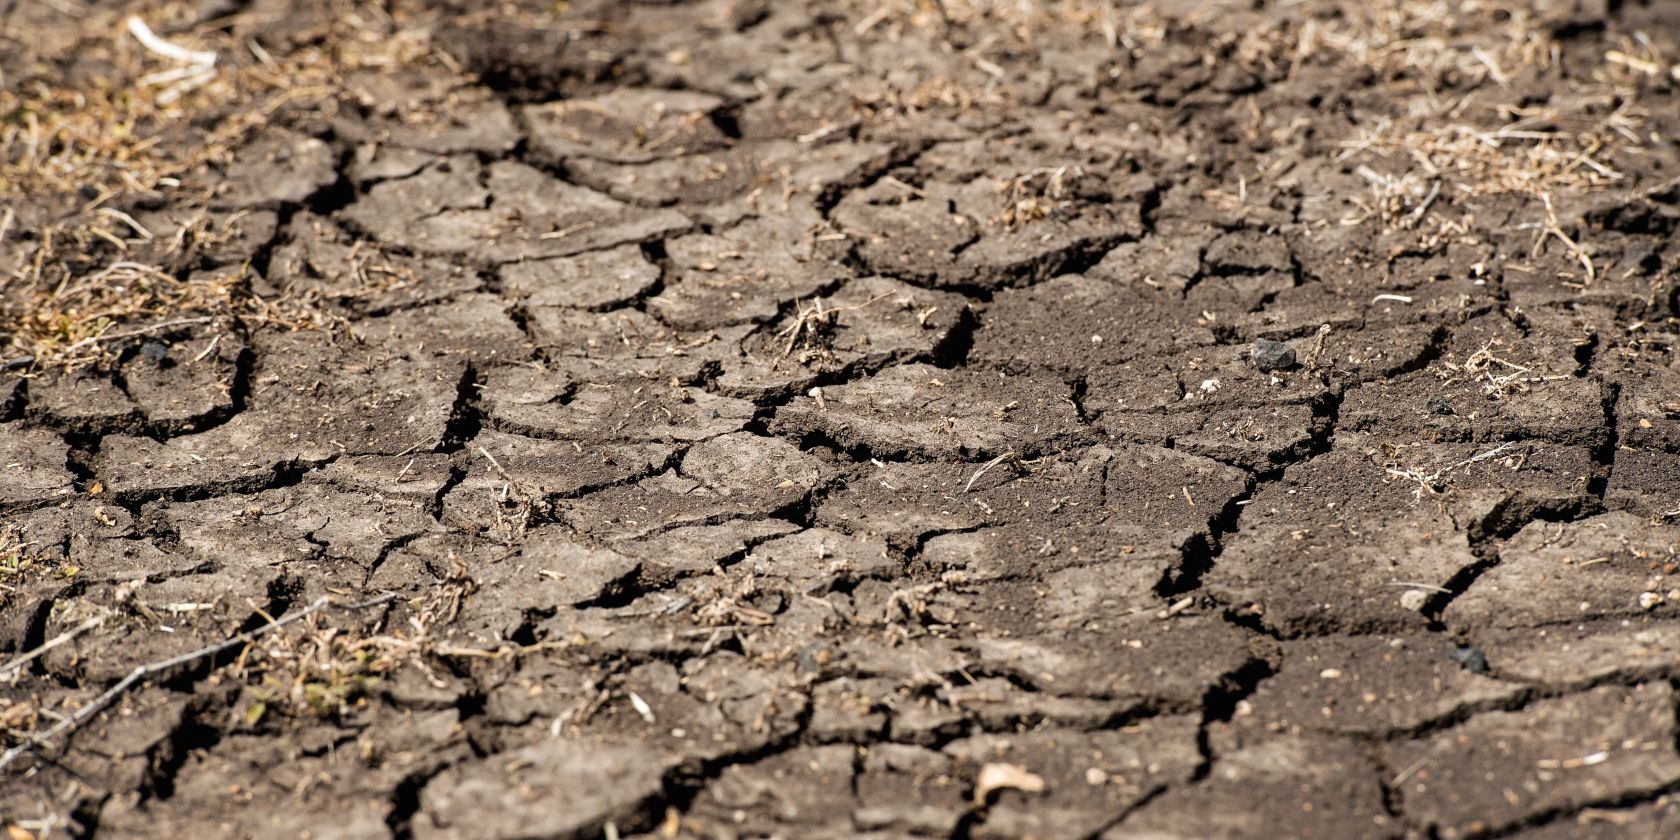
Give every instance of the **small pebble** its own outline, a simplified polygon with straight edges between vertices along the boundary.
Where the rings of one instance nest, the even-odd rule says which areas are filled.
[[[1295,366],[1297,361],[1295,349],[1286,343],[1260,337],[1255,342],[1252,353],[1253,360],[1257,368],[1262,371],[1284,370]]]
[[[153,341],[148,341],[141,346],[140,355],[149,362],[160,365],[168,358],[169,348],[164,344]]]
[[[1473,673],[1485,673],[1488,669],[1485,653],[1479,647],[1469,646],[1457,647],[1449,656],[1465,669]]]

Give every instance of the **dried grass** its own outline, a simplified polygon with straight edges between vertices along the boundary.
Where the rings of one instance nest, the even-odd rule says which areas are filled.
[[[950,78],[933,78],[903,89],[882,83],[878,84],[864,83],[853,95],[853,109],[860,119],[871,121],[883,121],[911,116],[931,110],[942,110],[958,113],[966,113],[1005,106],[1009,101],[994,87],[975,88],[963,85]]]
[[[958,25],[1024,44],[1032,44],[1040,31],[1054,27],[1070,27],[1101,34],[1108,45],[1129,48],[1161,42],[1167,36],[1167,20],[1157,12],[1155,3],[1136,3],[1117,0],[879,0],[867,14],[853,23],[853,31],[860,36],[873,34],[897,41],[913,30],[923,34],[942,35]]]
[[[1350,64],[1401,94],[1370,129],[1344,142],[1338,159],[1359,162],[1358,173],[1370,183],[1370,198],[1342,222],[1355,225],[1375,216],[1390,226],[1415,227],[1440,196],[1446,204],[1462,196],[1517,195],[1538,199],[1548,194],[1580,193],[1615,185],[1626,179],[1612,161],[1617,152],[1647,142],[1643,127],[1647,114],[1637,105],[1640,68],[1607,61],[1589,85],[1578,85],[1542,108],[1480,103],[1477,97],[1510,100],[1509,96],[1482,94],[1510,87],[1515,80],[1551,71],[1562,59],[1562,48],[1535,19],[1533,4],[1503,0],[1451,4],[1441,0],[1403,0],[1382,4],[1339,4],[1343,14],[1327,20],[1309,19],[1299,29],[1295,53],[1300,60],[1323,57]],[[1637,62],[1656,61],[1648,43]],[[1449,97],[1441,92],[1449,88],[1469,92]]]
[[[1039,220],[1050,217],[1070,207],[1074,196],[1073,183],[1086,176],[1079,167],[1062,166],[1052,169],[1039,169],[1019,175],[1000,184],[997,190],[1004,198],[1004,207],[990,222],[1013,231]]]
[[[251,18],[208,22],[192,32],[162,36],[185,49],[214,51],[220,59],[212,73],[184,87],[171,62],[144,47],[122,23],[132,13],[162,33],[172,21],[186,19],[191,4],[138,2],[119,10],[86,11],[80,20],[39,33],[40,72],[0,87],[0,195],[16,197],[0,207],[0,333],[0,362],[34,362],[36,367],[91,364],[106,360],[98,337],[119,326],[202,314],[223,328],[235,318],[278,320],[298,329],[330,323],[317,300],[259,301],[250,294],[240,270],[193,276],[158,263],[221,235],[207,219],[182,232],[157,255],[152,234],[114,206],[136,197],[163,195],[177,208],[203,201],[182,185],[188,173],[229,161],[251,132],[285,115],[330,114],[346,96],[344,76],[356,70],[440,61],[422,29],[406,30],[376,4],[362,0],[324,0],[319,31],[296,33],[289,51],[272,52],[238,28],[261,23]],[[14,220],[54,210],[65,209],[29,227]],[[152,255],[146,263],[132,255],[141,249]]]
[[[274,121],[330,114],[351,96],[345,78],[356,71],[431,64],[459,71],[431,42],[427,25],[398,18],[371,0],[312,0],[293,12],[324,11],[280,47],[260,43],[248,34],[263,23],[246,12],[181,33],[172,31],[198,4],[167,0],[141,0],[14,36],[29,40],[41,59],[29,75],[0,83],[0,337],[0,364],[32,361],[35,367],[107,362],[105,334],[183,317],[209,317],[215,330],[249,318],[307,329],[333,323],[323,299],[258,300],[238,271],[196,276],[159,263],[152,233],[116,208],[137,195],[160,195],[179,208],[200,200],[182,185],[191,173],[229,160],[253,130]],[[1208,67],[1226,63],[1269,76],[1321,64],[1351,78],[1366,75],[1391,93],[1378,113],[1360,114],[1372,128],[1346,140],[1340,153],[1368,182],[1369,190],[1343,222],[1430,228],[1425,217],[1471,197],[1503,194],[1558,197],[1625,184],[1619,156],[1649,142],[1640,91],[1680,79],[1680,63],[1637,33],[1607,48],[1596,72],[1543,108],[1485,104],[1477,99],[1558,65],[1563,49],[1537,20],[1539,5],[1527,0],[1322,0],[1287,8],[1274,27],[1234,26],[1227,4],[1124,3],[1117,0],[877,0],[857,3],[850,26],[861,38],[941,43],[990,79],[980,84],[944,76],[859,82],[852,96],[860,120],[884,120],[936,109],[968,114],[1008,108],[1006,80],[1030,63],[1038,45],[1073,37],[1135,59],[1164,44],[1194,44]],[[191,69],[144,46],[122,24],[134,13],[174,45],[218,55],[214,71],[202,79],[178,72]],[[1057,197],[1020,182],[996,222],[1012,228],[1055,212]],[[607,23],[546,17],[530,21],[564,31],[599,31]],[[220,235],[207,221],[173,246]],[[1240,195],[1274,169],[1262,165],[1236,187]],[[840,128],[827,125],[805,138],[815,142]],[[398,113],[396,120],[425,120],[430,115]],[[1576,242],[1570,254],[1590,255],[1588,246]]]
[[[1374,218],[1391,227],[1418,227],[1431,209],[1441,209],[1463,198],[1492,195],[1560,195],[1612,187],[1627,180],[1614,161],[1618,152],[1648,143],[1638,96],[1642,87],[1680,79],[1680,66],[1648,38],[1635,34],[1604,54],[1601,68],[1550,106],[1530,108],[1480,103],[1477,98],[1559,65],[1563,49],[1540,20],[1542,6],[1528,0],[1412,0],[1303,2],[1287,10],[1275,26],[1240,28],[1223,19],[1237,4],[1120,3],[1109,0],[878,0],[852,26],[857,33],[894,40],[915,34],[940,40],[959,26],[969,35],[964,51],[978,57],[997,48],[1030,55],[1045,31],[1103,41],[1119,55],[1137,56],[1165,42],[1195,43],[1206,66],[1230,63],[1254,73],[1291,74],[1319,64],[1349,78],[1366,77],[1395,95],[1382,103],[1386,113],[1361,113],[1361,121],[1374,127],[1344,141],[1339,158],[1357,164],[1371,191],[1342,222],[1355,225]],[[981,93],[970,91],[940,103],[965,107]],[[1040,210],[1030,200],[1020,208],[1028,221]]]
[[[0,523],[0,608],[5,607],[20,587],[24,580],[36,571],[41,564],[34,555],[22,529],[14,523]]]

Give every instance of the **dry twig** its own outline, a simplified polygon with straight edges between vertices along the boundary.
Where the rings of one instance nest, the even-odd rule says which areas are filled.
[[[69,715],[61,717],[51,728],[26,736],[23,741],[0,754],[0,772],[35,748],[60,735],[74,731],[107,707],[132,687],[149,677],[187,663],[199,660],[248,643],[258,637],[297,622],[328,607],[353,611],[384,605],[395,599],[396,593],[386,593],[366,601],[345,605],[334,604],[329,596],[321,596],[306,607],[270,621],[264,625],[213,644],[160,661],[138,666],[120,681]]]
[[[1508,449],[1517,445],[1517,441],[1508,441],[1495,447],[1436,470],[1426,475],[1416,468],[1405,468],[1385,467],[1385,471],[1392,476],[1414,482],[1419,486],[1413,490],[1414,500],[1420,500],[1426,492],[1432,495],[1442,492],[1437,488],[1440,481],[1454,471],[1497,457]]]
[[[43,643],[35,648],[15,658],[4,666],[0,666],[0,681],[8,680],[21,673],[24,666],[55,648],[71,641],[83,633],[104,623],[106,616],[100,615],[89,619]]]

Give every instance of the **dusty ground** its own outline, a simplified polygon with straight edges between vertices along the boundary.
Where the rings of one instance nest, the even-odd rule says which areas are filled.
[[[1680,344],[1680,7],[1665,0],[1190,2],[464,2],[0,2],[0,780],[0,819],[13,837],[1314,837],[1672,837],[1680,835]],[[209,72],[145,48],[123,22],[134,11],[170,42],[218,55]]]

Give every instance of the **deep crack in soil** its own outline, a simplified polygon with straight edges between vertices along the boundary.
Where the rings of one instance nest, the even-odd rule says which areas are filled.
[[[1680,836],[1676,677],[1680,653],[1680,11],[1658,0],[1042,2],[842,0],[184,2],[0,2],[0,819],[10,837],[725,838],[1555,838]],[[141,667],[170,662],[85,721],[73,716]]]

